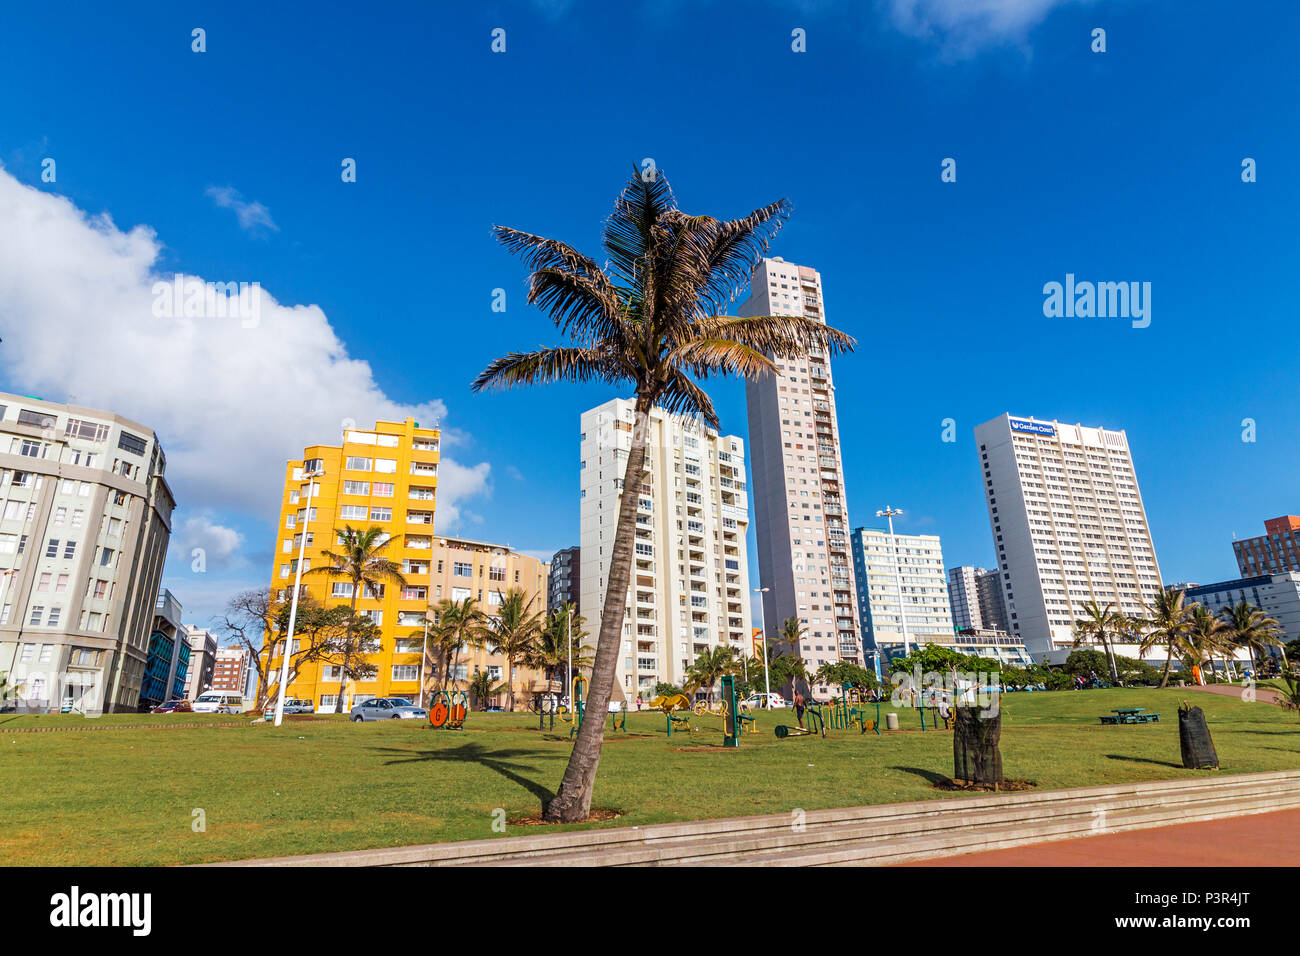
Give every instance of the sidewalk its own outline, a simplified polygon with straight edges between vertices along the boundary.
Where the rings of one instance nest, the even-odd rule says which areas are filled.
[[[1278,812],[1110,834],[907,863],[900,866],[979,867],[1016,866],[1063,866],[1067,867],[1124,866],[1232,867],[1295,866],[1300,838],[1300,810],[1287,810]]]

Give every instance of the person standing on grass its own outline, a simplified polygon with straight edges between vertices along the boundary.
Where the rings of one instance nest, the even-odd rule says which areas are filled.
[[[794,690],[793,701],[797,722],[800,728],[803,728],[803,718],[806,705],[806,701],[800,690],[796,687]]]

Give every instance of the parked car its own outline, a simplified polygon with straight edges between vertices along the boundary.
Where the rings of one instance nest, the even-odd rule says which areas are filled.
[[[174,699],[165,702],[153,708],[150,713],[162,714],[160,713],[188,713],[194,711],[189,701]]]
[[[742,706],[751,709],[780,709],[790,706],[780,694],[773,692],[771,693],[760,693],[752,694],[742,702]]]
[[[246,706],[243,696],[239,692],[233,691],[221,690],[217,691],[207,691],[196,698],[192,705],[193,712],[199,713],[239,714],[245,712]]]
[[[400,698],[372,698],[352,709],[350,718],[353,722],[395,719],[426,719],[428,714],[425,708],[415,706],[408,700]]]
[[[285,699],[283,715],[302,714],[314,714],[314,702],[309,699],[291,699]],[[273,699],[264,710],[265,719],[273,719],[275,714],[277,702]]]

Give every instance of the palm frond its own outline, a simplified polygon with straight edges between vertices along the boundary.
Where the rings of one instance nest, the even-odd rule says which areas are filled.
[[[549,347],[526,353],[513,352],[493,361],[472,383],[472,390],[508,388],[520,385],[545,384],[562,381],[581,382],[596,381],[615,382],[629,376],[613,358],[590,348],[572,347]]]
[[[673,368],[667,371],[665,381],[656,398],[657,403],[667,414],[678,415],[698,416],[715,429],[720,427],[720,422],[712,401],[702,388],[690,379],[682,370]]]
[[[814,348],[824,350],[833,355],[853,350],[857,341],[850,335],[814,319],[792,316],[707,316],[693,324],[692,331],[697,338],[719,338],[744,343],[759,351],[777,358],[797,358]]]
[[[706,377],[712,374],[735,374],[747,377],[754,377],[760,374],[775,371],[775,365],[767,356],[745,343],[721,338],[696,339],[670,351],[665,358],[674,365],[687,365],[697,377]]]

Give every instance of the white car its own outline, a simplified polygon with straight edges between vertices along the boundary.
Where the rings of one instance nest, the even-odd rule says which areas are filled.
[[[221,690],[205,692],[196,698],[192,705],[193,713],[205,713],[238,714],[243,713],[246,708],[243,696],[239,692]]]
[[[785,708],[790,706],[779,693],[755,693],[742,701],[742,707],[746,707],[752,710],[761,709],[768,710]]]

